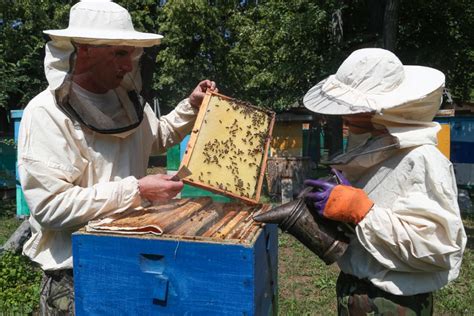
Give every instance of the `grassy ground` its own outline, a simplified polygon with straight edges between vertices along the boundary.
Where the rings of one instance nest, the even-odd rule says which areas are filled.
[[[310,251],[290,235],[286,234],[280,234],[279,239],[279,303],[279,310],[281,315],[328,315],[335,314],[336,308],[335,289],[335,285],[339,270],[336,265],[327,266]]]
[[[0,200],[0,245],[3,245],[5,242],[21,223],[22,222],[15,217],[16,211],[16,204],[14,199],[7,200]]]
[[[280,233],[279,244],[279,315],[336,315],[335,285],[336,279],[339,272],[336,265],[327,266],[291,236]],[[460,277],[455,281],[435,294],[435,315],[474,315],[474,217],[464,219],[465,228],[469,238],[465,253]],[[20,223],[14,216],[15,208],[13,201],[0,201],[0,244],[4,242]],[[30,298],[30,304],[34,306],[36,302],[31,298],[38,296],[23,293],[38,293],[38,275],[31,276],[36,282],[26,281],[31,287],[29,292],[17,284],[6,285],[2,284],[2,280],[11,280],[11,276],[5,275],[13,271],[6,269],[0,269],[0,291],[11,291],[13,287],[21,288],[22,300]],[[22,275],[17,278],[19,284],[22,276],[32,267],[25,267],[14,270]],[[18,266],[26,264],[24,260],[9,257],[10,262]]]
[[[279,309],[280,315],[336,315],[335,284],[339,271],[336,265],[327,266],[294,238],[286,234],[280,234],[279,241]],[[459,278],[442,289],[435,293],[434,315],[474,315],[474,217],[464,219],[465,228],[469,239],[466,249]]]

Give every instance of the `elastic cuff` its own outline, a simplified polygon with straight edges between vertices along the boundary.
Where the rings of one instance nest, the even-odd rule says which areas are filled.
[[[185,98],[187,99],[183,99],[178,105],[178,107],[181,107],[181,111],[186,112],[186,113],[191,112],[192,114],[196,114],[199,112],[199,108],[196,108],[191,105],[189,101],[189,98]]]
[[[138,207],[141,205],[141,199],[138,180],[133,176],[129,176],[129,177],[123,179],[123,197],[124,201],[123,201],[126,205],[130,205],[131,208]]]

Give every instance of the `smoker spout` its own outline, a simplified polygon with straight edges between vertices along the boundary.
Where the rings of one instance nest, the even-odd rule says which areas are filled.
[[[259,214],[253,217],[254,221],[260,222],[276,224],[281,225],[286,219],[290,217],[292,213],[295,209],[295,207],[298,201],[292,201],[292,202],[276,207],[264,213]]]

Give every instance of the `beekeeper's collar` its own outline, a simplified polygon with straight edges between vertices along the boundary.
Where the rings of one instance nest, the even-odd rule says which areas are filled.
[[[49,88],[55,96],[57,104],[65,114],[75,121],[97,132],[111,134],[122,137],[127,136],[139,125],[143,118],[144,102],[140,96],[142,86],[140,70],[140,58],[143,51],[142,47],[146,47],[159,44],[162,37],[161,35],[138,32],[134,30],[128,11],[117,4],[106,0],[83,0],[72,7],[70,13],[70,19],[68,28],[61,30],[48,30],[44,32],[50,36],[52,40],[46,44],[45,65],[45,73],[49,84]],[[87,90],[79,96],[81,88],[76,85],[78,73],[75,72],[77,65],[77,44],[86,44],[96,47],[125,46],[134,48],[129,57],[131,67],[126,73],[120,83],[106,92],[93,93],[89,96]],[[106,101],[100,106],[90,100],[97,100],[102,93]],[[112,61],[108,61],[112,64],[119,64]]]

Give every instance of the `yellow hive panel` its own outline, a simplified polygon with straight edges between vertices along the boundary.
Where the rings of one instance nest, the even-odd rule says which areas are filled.
[[[214,93],[208,93],[202,104],[182,162],[193,174],[182,181],[187,183],[219,193],[250,202],[258,203],[266,162],[266,155],[269,145],[275,115],[273,112],[260,109],[243,102]]]

